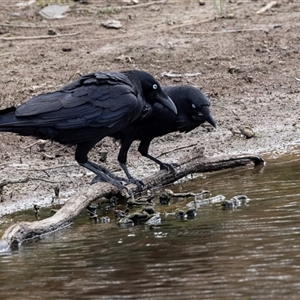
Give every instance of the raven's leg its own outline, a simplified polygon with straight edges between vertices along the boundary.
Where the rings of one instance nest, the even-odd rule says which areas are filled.
[[[120,177],[114,174],[106,168],[93,162],[89,161],[88,160],[89,165],[90,165],[97,170],[109,176],[110,178],[121,181],[126,181],[128,180],[122,177]],[[95,172],[90,169],[91,171],[95,173]]]
[[[122,183],[122,181],[128,182],[124,179],[120,178],[113,174],[107,169],[94,163],[89,161],[87,155],[88,153],[98,140],[95,142],[78,144],[76,150],[75,154],[75,158],[79,165],[80,165],[88,169],[97,175],[92,181],[91,184],[95,183],[98,181],[102,181],[110,183],[113,185],[117,186],[118,188],[122,188],[124,187]]]
[[[158,159],[148,154],[148,150],[151,142],[152,140],[153,139],[149,140],[142,139],[139,146],[138,150],[141,154],[142,155],[148,158],[158,164],[159,164],[161,170],[165,169],[166,170],[170,171],[174,174],[176,174],[176,169],[175,171],[174,165],[176,166],[176,164],[173,164],[164,163]]]
[[[126,139],[128,140],[122,141],[122,142],[120,150],[118,156],[118,160],[119,164],[123,170],[127,177],[130,182],[135,184],[139,187],[143,186],[144,185],[142,181],[136,179],[130,174],[128,169],[126,165],[128,151],[133,141],[134,140],[130,140]]]

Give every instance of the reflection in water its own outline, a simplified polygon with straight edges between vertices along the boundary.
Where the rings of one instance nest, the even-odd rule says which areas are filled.
[[[268,163],[264,170],[258,169],[233,170],[207,175],[205,179],[199,178],[184,184],[182,189],[197,192],[203,189],[211,190],[212,195],[223,194],[228,199],[237,194],[245,194],[252,200],[246,205],[234,211],[223,211],[219,205],[206,206],[199,209],[196,219],[180,221],[170,216],[162,218],[162,225],[152,228],[145,226],[139,226],[128,229],[120,229],[114,224],[94,224],[86,222],[87,218],[84,214],[72,227],[46,237],[38,241],[24,244],[20,250],[10,254],[1,254],[0,259],[0,299],[118,299],[122,298],[137,299],[280,299],[285,298],[298,299],[300,290],[300,208],[298,204],[300,193],[299,181],[300,175],[300,160],[296,154],[284,164],[275,160]],[[184,207],[185,201],[176,206]],[[162,211],[171,209],[167,206]]]

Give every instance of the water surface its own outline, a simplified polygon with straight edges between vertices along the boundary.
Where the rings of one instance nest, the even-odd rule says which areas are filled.
[[[19,250],[0,255],[0,299],[208,299],[299,299],[300,289],[300,185],[300,151],[296,152],[292,155],[281,156],[277,159],[267,158],[267,165],[263,168],[237,169],[208,174],[181,185],[177,190],[199,192],[203,189],[211,191],[212,196],[222,194],[228,199],[235,195],[246,194],[251,200],[248,204],[233,211],[223,211],[219,204],[206,206],[199,209],[196,219],[181,221],[172,216],[162,217],[162,224],[156,227],[140,226],[124,229],[120,228],[114,224],[92,224],[84,213],[70,228],[47,236],[38,241],[25,243]],[[188,200],[181,200],[172,206],[163,208],[162,212],[184,207]]]

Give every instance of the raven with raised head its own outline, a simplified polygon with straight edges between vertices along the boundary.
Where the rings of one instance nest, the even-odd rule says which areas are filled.
[[[75,155],[76,162],[98,175],[93,181],[107,181],[121,188],[120,178],[114,175],[107,169],[88,160],[88,153],[96,143],[107,136],[111,136],[136,120],[140,120],[146,117],[151,112],[153,104],[158,102],[176,115],[177,110],[173,102],[162,90],[158,82],[147,72],[135,70],[121,72],[101,72],[88,74],[56,91],[36,96],[16,108],[12,107],[0,111],[0,131],[13,132],[22,135],[54,140],[60,143],[70,145],[77,145]]]
[[[121,148],[118,155],[118,160],[120,165],[128,178],[133,179],[128,170],[126,164],[128,151],[133,141],[140,140],[138,151],[144,156],[159,164],[161,169],[167,169],[175,172],[174,167],[170,164],[163,163],[158,159],[150,155],[148,151],[151,141],[156,137],[177,131],[184,132],[189,132],[205,122],[209,123],[214,127],[216,127],[215,121],[210,112],[210,102],[204,94],[198,89],[192,86],[186,85],[181,86],[163,86],[162,88],[173,101],[177,109],[177,114],[167,109],[158,103],[154,105],[151,112],[142,120],[138,120],[130,124],[111,136],[113,137],[121,142]]]

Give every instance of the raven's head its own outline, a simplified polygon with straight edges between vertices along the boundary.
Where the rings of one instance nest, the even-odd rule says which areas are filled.
[[[210,123],[213,127],[217,127],[215,121],[211,114],[210,109],[210,103],[206,96],[198,89],[194,87],[184,85],[186,86],[163,87],[163,89],[173,100],[176,106],[178,111],[177,118],[177,126],[179,131],[184,132],[188,132],[192,130],[205,122]]]
[[[126,73],[131,79],[134,78],[135,83],[139,83],[142,90],[142,93],[144,97],[147,102],[153,105],[156,101],[160,103],[164,106],[166,107],[174,113],[177,114],[177,109],[171,98],[163,91],[160,85],[156,79],[150,74],[146,72],[138,70],[133,70],[129,71],[125,71],[124,73]]]

